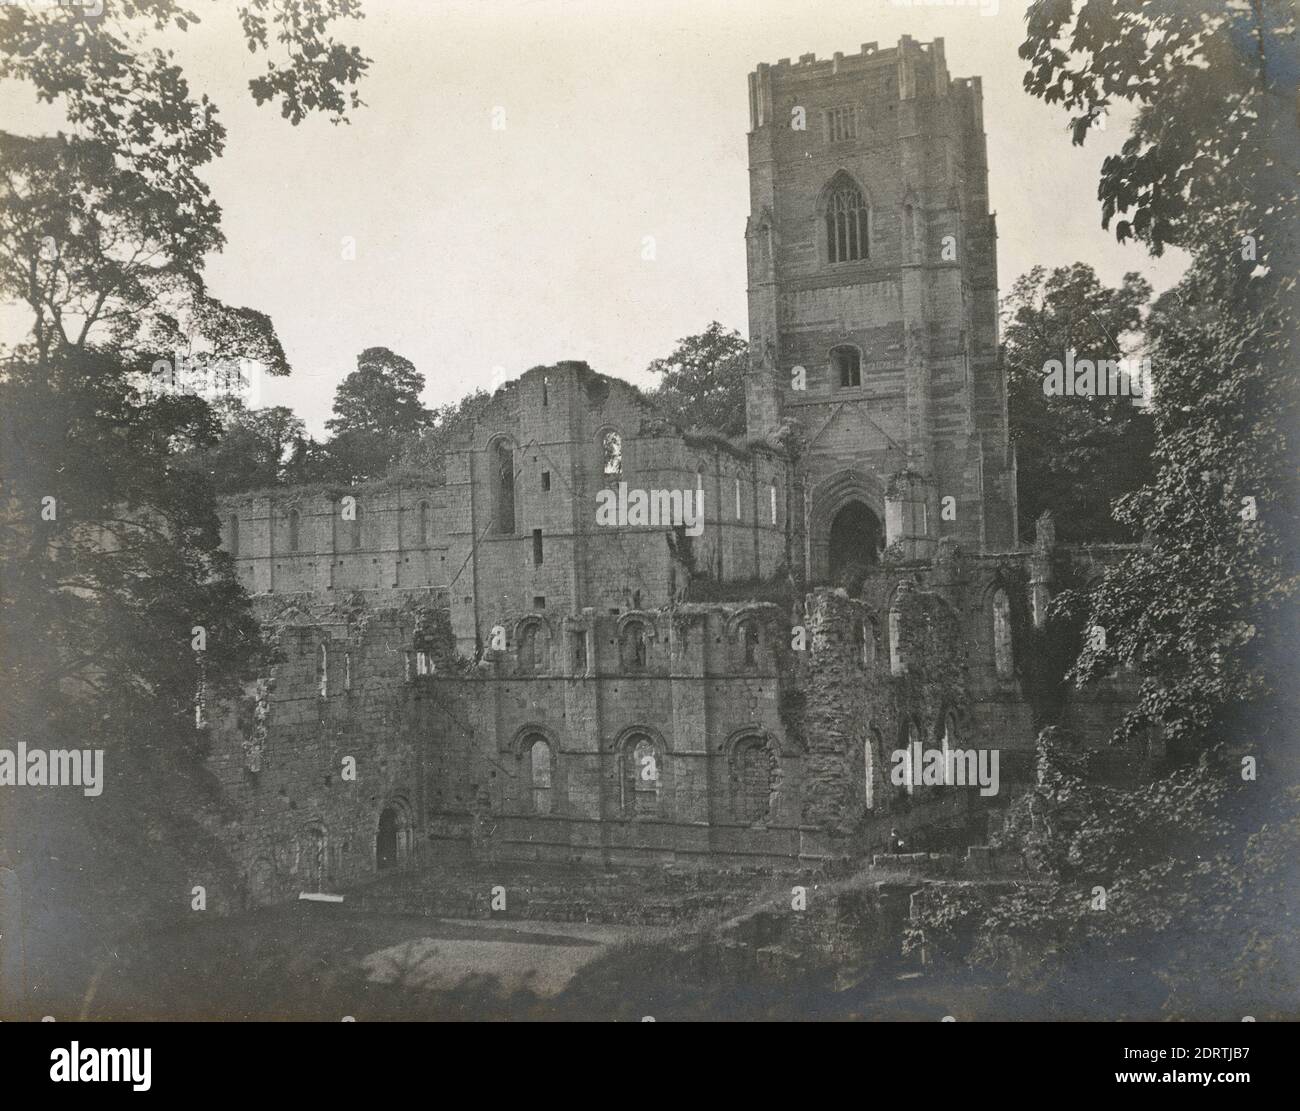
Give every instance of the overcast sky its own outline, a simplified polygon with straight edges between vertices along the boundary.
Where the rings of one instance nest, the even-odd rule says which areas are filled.
[[[387,346],[413,360],[427,380],[426,404],[440,404],[539,364],[569,358],[646,385],[645,364],[714,319],[746,332],[744,226],[747,213],[747,74],[761,61],[856,52],[864,41],[888,48],[904,33],[924,42],[943,36],[951,75],[983,77],[992,207],[998,214],[1000,291],[1029,267],[1087,261],[1112,285],[1128,270],[1140,270],[1160,292],[1178,278],[1184,262],[1176,253],[1157,261],[1101,230],[1096,192],[1100,160],[1122,144],[1129,116],[1113,112],[1107,131],[1079,149],[1070,145],[1065,116],[1021,91],[1024,0],[996,0],[996,9],[876,0],[365,0],[367,18],[338,32],[373,59],[350,127],[318,119],[292,129],[272,107],[256,108],[245,87],[261,65],[243,46],[232,1],[197,2],[201,28],[168,37],[194,88],[215,98],[230,136],[224,157],[204,174],[224,211],[225,251],[207,265],[214,294],[270,313],[294,370],[293,378],[272,383],[262,403],[291,405],[316,433],[329,415],[334,389],[366,346]],[[34,107],[29,88],[0,86],[0,127],[25,134],[53,130],[55,117]],[[655,260],[642,259],[645,236],[655,237]],[[355,239],[356,259],[343,259],[343,237]],[[497,108],[504,109],[505,130],[491,127]]]

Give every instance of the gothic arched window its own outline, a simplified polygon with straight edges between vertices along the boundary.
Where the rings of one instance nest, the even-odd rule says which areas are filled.
[[[524,754],[526,759],[530,794],[531,811],[535,814],[552,814],[552,797],[553,771],[551,746],[543,737],[533,734],[527,739]]]
[[[630,621],[625,625],[621,635],[620,652],[622,663],[625,670],[641,670],[646,666],[647,658],[646,635],[644,625],[638,621]]]
[[[300,511],[296,507],[288,512],[288,544],[290,553],[299,551],[300,541]]]
[[[827,258],[830,263],[837,263],[868,258],[868,211],[860,190],[850,182],[844,181],[835,188],[827,202],[825,218],[827,241]]]
[[[992,626],[994,657],[996,672],[999,678],[1010,678],[1014,673],[1010,603],[1006,591],[1000,588],[994,592],[992,600]]]
[[[606,431],[602,437],[603,471],[604,475],[613,476],[620,475],[622,471],[622,445],[620,433],[613,431]]]
[[[534,621],[527,624],[521,629],[518,650],[518,669],[520,673],[530,674],[536,671],[538,663],[537,640],[538,624]]]
[[[513,446],[504,440],[495,445],[492,455],[494,471],[494,515],[497,535],[513,535],[515,531],[515,466]]]

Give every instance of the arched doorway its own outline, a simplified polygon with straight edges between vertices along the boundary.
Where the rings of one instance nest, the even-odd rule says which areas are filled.
[[[835,585],[849,562],[870,566],[877,563],[884,546],[884,487],[877,476],[862,470],[847,468],[822,478],[808,493],[809,506],[805,539],[809,581],[816,585]]]
[[[854,500],[848,502],[835,514],[830,527],[827,550],[830,580],[834,584],[848,570],[855,565],[869,567],[877,562],[880,550],[881,531],[879,519],[862,501]]]

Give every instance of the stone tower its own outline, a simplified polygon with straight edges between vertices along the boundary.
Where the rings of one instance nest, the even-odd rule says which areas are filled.
[[[807,506],[805,554],[811,580],[825,581],[850,562],[872,563],[883,545],[898,543],[908,558],[928,558],[941,537],[951,536],[975,550],[1002,551],[1016,546],[1014,464],[1008,438],[1005,378],[999,356],[995,222],[989,211],[980,78],[950,79],[941,38],[924,45],[904,36],[893,50],[866,43],[856,55],[762,64],[749,76],[751,210],[747,228],[751,369],[746,392],[749,435],[772,435],[784,424],[797,424],[806,442],[801,469]]]

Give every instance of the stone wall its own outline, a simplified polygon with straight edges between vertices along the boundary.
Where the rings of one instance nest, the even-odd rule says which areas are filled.
[[[355,596],[336,605],[309,605],[302,599],[262,599],[261,617],[278,650],[279,662],[248,686],[239,704],[209,709],[210,767],[219,781],[229,819],[219,832],[245,871],[244,901],[255,904],[296,897],[299,892],[331,891],[376,873],[379,823],[386,809],[393,818],[393,865],[414,861],[422,851],[428,815],[426,763],[439,748],[412,732],[412,687],[406,676],[431,606],[412,601],[401,608],[370,610]]]
[[[801,464],[817,511],[817,489],[848,474],[861,476],[863,488],[854,493],[882,516],[870,493],[900,471],[914,470],[926,479],[924,532],[978,545],[1007,546],[1015,543],[1015,492],[1008,438],[1005,387],[997,341],[996,235],[989,209],[980,79],[950,79],[942,39],[921,44],[904,35],[894,49],[865,43],[858,54],[819,60],[813,55],[759,67],[750,77],[751,123],[749,142],[751,209],[747,231],[752,372],[747,403],[750,434],[772,434],[783,422],[797,421],[808,438]],[[844,260],[829,254],[826,213],[842,186],[860,196],[868,230],[865,255]],[[834,351],[855,350],[860,362],[859,381],[846,383],[836,370]],[[850,113],[848,132],[837,132],[828,121],[832,112]],[[941,513],[945,497],[956,512]]]
[[[504,641],[475,662],[458,653],[444,593],[428,592],[399,605],[373,606],[362,592],[325,606],[309,596],[263,598],[263,617],[282,650],[281,663],[249,689],[243,704],[213,716],[213,763],[235,815],[225,834],[247,869],[250,898],[265,899],[366,879],[384,863],[461,859],[796,868],[868,856],[885,848],[892,828],[925,842],[981,840],[983,817],[1027,782],[1039,712],[1022,672],[1034,621],[1025,589],[1033,558],[1049,558],[1062,574],[1095,575],[1096,552],[965,558],[950,544],[932,565],[884,565],[866,580],[861,600],[840,591],[813,591],[792,616],[772,604],[690,604],[612,614],[527,613],[503,619]],[[986,799],[976,787],[893,782],[894,754],[913,743],[999,750],[1000,794]],[[1132,699],[1132,681],[1122,676],[1065,700],[1056,717],[1092,747],[1102,747]],[[1012,673],[999,673],[989,598],[1000,588],[1011,601]],[[1115,756],[1124,775],[1141,774],[1152,754],[1128,748]],[[379,821],[386,810],[397,832],[385,858]],[[638,758],[653,757],[653,774],[638,787]],[[548,771],[540,783],[532,749],[540,742]]]

